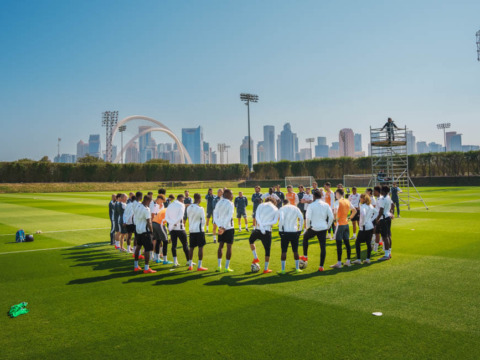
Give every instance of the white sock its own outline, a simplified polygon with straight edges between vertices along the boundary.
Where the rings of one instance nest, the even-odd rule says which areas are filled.
[[[337,263],[338,265],[342,265],[341,261],[338,261]]]
[[[216,235],[213,235],[213,239],[216,240]]]
[[[378,250],[378,245],[376,242],[374,246],[374,251],[377,252]]]
[[[295,264],[297,271],[299,268],[299,261],[301,260],[295,260]]]
[[[239,227],[239,231],[242,231],[242,227],[240,225]]]
[[[198,263],[198,268],[201,268],[202,266],[202,260],[199,260]]]
[[[167,259],[167,255],[165,255],[164,257],[163,255],[163,260],[164,262],[169,261]]]
[[[227,270],[229,267],[230,260],[226,260],[225,267]]]
[[[222,264],[222,260],[220,257],[218,260],[218,266],[220,269]]]
[[[193,261],[191,260],[189,260],[188,263],[189,266],[192,266]]]
[[[178,263],[177,258],[178,257],[173,257],[174,262],[173,260],[174,264],[177,264]]]
[[[128,249],[129,253],[131,250],[131,246],[129,244]]]
[[[252,251],[254,258],[254,259],[258,259],[257,255],[256,250],[252,250]]]
[[[282,271],[285,271],[286,263],[287,262],[283,260],[281,261]]]
[[[134,267],[137,268],[138,266],[138,261],[134,261]]]
[[[268,268],[269,262],[265,262],[265,265],[264,269],[267,270],[268,270]]]
[[[145,264],[145,270],[148,270],[149,269],[149,265],[147,264]]]
[[[350,259],[347,259],[346,262],[346,264],[350,264]]]

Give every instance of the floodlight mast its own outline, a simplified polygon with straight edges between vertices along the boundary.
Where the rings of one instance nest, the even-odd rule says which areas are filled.
[[[313,159],[312,144],[315,140],[314,138],[308,138],[307,137],[306,142],[310,144],[310,151],[311,159]]]
[[[449,123],[439,123],[441,124],[437,124],[437,129],[441,130],[443,129],[444,137],[444,141],[445,153],[447,150],[446,138],[446,134],[445,130],[451,127],[451,124]]]
[[[123,133],[126,129],[126,125],[123,125],[119,127],[118,130],[120,132],[121,136],[121,161],[122,165],[124,163],[123,150]]]
[[[247,105],[248,121],[248,165],[249,171],[252,171],[252,165],[251,146],[251,142],[250,121],[250,115],[249,106],[250,102],[254,102],[254,103],[258,102],[258,95],[247,93],[241,93],[240,96],[241,101],[245,102],[246,107]]]
[[[106,159],[107,163],[112,161],[112,143],[113,129],[116,125],[118,121],[118,111],[106,111],[102,113],[102,126],[106,127]]]
[[[476,36],[477,52],[477,60],[480,61],[480,29],[478,32],[477,30]]]

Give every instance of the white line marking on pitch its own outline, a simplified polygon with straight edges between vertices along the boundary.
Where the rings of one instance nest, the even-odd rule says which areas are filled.
[[[42,232],[39,234],[32,234],[34,235],[38,235],[50,233],[70,232],[77,231],[87,231],[98,230],[102,230],[111,229],[108,227],[104,228],[99,228],[81,229],[70,229],[66,230],[48,231]],[[0,234],[0,236],[12,236],[16,234],[14,234]]]
[[[0,253],[0,255],[13,254],[17,253],[34,252],[42,251],[55,250],[61,249],[78,248],[83,248],[99,246],[105,245],[108,243],[100,243],[96,244],[92,244],[88,245],[88,244],[83,245],[71,246],[59,247],[53,248],[37,249],[25,250],[6,252]]]

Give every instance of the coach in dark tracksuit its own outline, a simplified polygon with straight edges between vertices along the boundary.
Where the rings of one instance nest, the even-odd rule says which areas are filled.
[[[116,194],[115,196],[113,193],[112,198],[109,204],[109,218],[111,223],[110,234],[110,244],[113,245],[115,240],[115,224],[114,213],[116,201]]]
[[[400,212],[399,195],[397,194],[402,193],[402,190],[398,187],[396,183],[393,183],[391,189],[391,199],[393,203],[394,203],[397,210],[397,217],[400,217]]]

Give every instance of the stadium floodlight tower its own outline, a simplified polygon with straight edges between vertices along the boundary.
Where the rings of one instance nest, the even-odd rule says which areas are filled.
[[[122,165],[124,163],[123,152],[123,132],[125,132],[127,127],[125,126],[127,125],[123,125],[119,127],[118,130],[120,132],[121,136],[121,161]]]
[[[241,93],[240,96],[241,101],[245,102],[246,107],[247,105],[248,119],[248,165],[249,171],[252,171],[252,165],[251,146],[250,117],[250,113],[249,106],[250,102],[254,102],[254,103],[258,102],[258,95],[247,93]]]
[[[394,133],[392,134],[385,130],[370,127],[371,161],[372,172],[368,186],[382,185],[386,185],[390,186],[394,183],[403,190],[403,194],[400,198],[401,205],[406,205],[410,211],[411,199],[420,200],[428,211],[428,208],[409,175],[407,127],[393,129]],[[416,194],[411,193],[411,188],[413,188]]]
[[[448,129],[452,126],[451,125],[450,123],[439,123],[441,124],[437,124],[437,129],[441,130],[443,129],[444,140],[444,144],[445,152],[447,151],[446,134],[446,129]]]
[[[477,52],[477,60],[480,61],[480,30],[476,32],[476,36]]]
[[[106,127],[106,156],[105,158],[106,162],[112,162],[112,140],[113,130],[117,124],[118,120],[118,111],[105,111],[102,115],[102,126]]]

